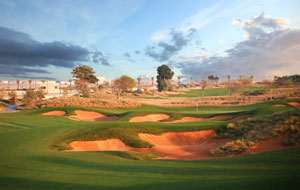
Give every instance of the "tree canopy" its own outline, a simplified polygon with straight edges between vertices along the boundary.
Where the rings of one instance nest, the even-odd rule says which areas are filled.
[[[124,75],[122,76],[118,79],[114,81],[114,85],[115,87],[120,93],[123,92],[130,90],[134,87],[136,86],[135,80],[132,78],[128,76]]]
[[[174,74],[174,73],[168,66],[164,64],[164,65],[159,66],[157,69],[157,73],[158,73],[157,77],[158,91],[163,91],[167,89],[169,84],[169,82],[167,81],[171,80]]]
[[[86,65],[81,65],[83,66],[78,66],[73,68],[72,74],[75,79],[75,84],[77,89],[82,93],[85,91],[86,91],[88,84],[91,83],[95,84],[98,80],[96,76],[94,74],[93,68],[90,67]]]

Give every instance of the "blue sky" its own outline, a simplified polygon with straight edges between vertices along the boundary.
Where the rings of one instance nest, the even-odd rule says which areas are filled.
[[[260,1],[248,0],[240,1],[158,0],[49,0],[0,0],[0,38],[7,44],[13,44],[8,47],[0,45],[0,79],[31,78],[46,78],[58,80],[68,80],[71,76],[72,67],[77,64],[87,64],[93,67],[97,75],[109,78],[115,78],[125,74],[135,78],[141,75],[156,76],[156,68],[162,64],[167,64],[174,69],[175,73],[186,77],[200,78],[213,74],[223,77],[229,74],[233,76],[244,75],[253,75],[257,79],[271,78],[275,75],[295,74],[300,72],[299,60],[296,54],[300,47],[299,33],[300,19],[300,3],[296,0],[281,1],[277,0],[266,0]],[[284,51],[277,51],[285,40],[290,40]],[[245,49],[250,52],[258,51],[260,55],[255,54],[245,55]],[[273,55],[275,51],[280,60]],[[288,55],[288,59],[282,58]]]

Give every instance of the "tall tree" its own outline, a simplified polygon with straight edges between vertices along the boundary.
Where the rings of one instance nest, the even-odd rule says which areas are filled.
[[[179,87],[181,87],[181,78],[183,77],[179,76],[177,77],[178,81]]]
[[[29,85],[29,89],[31,89],[32,80],[28,80]]]
[[[158,73],[157,77],[158,91],[163,91],[167,89],[168,88],[169,80],[171,80],[174,74],[174,73],[168,66],[164,64],[164,65],[159,66],[157,69],[157,73]]]
[[[73,68],[72,74],[75,79],[75,83],[76,87],[79,91],[82,94],[87,91],[88,84],[91,83],[95,84],[98,80],[96,76],[94,74],[93,68],[90,67],[86,65],[81,65],[83,66],[78,66]]]
[[[70,88],[70,93],[72,90],[72,81],[74,80],[70,79],[69,78]]]
[[[230,80],[231,76],[229,75],[227,75],[227,78],[228,82],[227,80],[228,91],[229,95],[231,95],[230,84]]]
[[[156,78],[152,77],[151,76],[152,86],[154,86],[154,79]]]
[[[204,95],[204,91],[208,84],[204,77],[203,77],[200,83],[202,91],[202,98]]]
[[[142,79],[141,77],[140,77],[137,78],[138,84],[139,87]]]
[[[217,76],[215,78],[216,84],[218,87],[219,83],[219,77]]]
[[[19,90],[20,84],[20,80],[15,81],[17,82],[17,90]]]

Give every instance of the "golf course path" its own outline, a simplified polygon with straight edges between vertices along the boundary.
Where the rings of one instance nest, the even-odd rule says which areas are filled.
[[[22,104],[16,104],[14,105],[3,108],[5,109],[1,112],[0,113],[10,113],[17,112],[19,111],[15,109],[20,105]]]

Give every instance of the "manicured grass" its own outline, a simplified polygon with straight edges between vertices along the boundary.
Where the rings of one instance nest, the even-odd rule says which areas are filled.
[[[204,90],[204,96],[227,96],[229,93],[228,88],[209,88]],[[171,95],[168,97],[202,97],[202,90],[200,89],[191,89],[193,90],[186,91],[182,94]],[[241,89],[239,93],[247,92],[251,92],[259,90],[263,90],[266,88],[264,87],[252,86],[254,87],[245,88]]]
[[[126,122],[131,116],[152,113],[166,113],[178,118],[186,115],[206,117],[221,114],[235,114],[250,113],[254,117],[260,117],[295,108],[291,106],[281,107],[273,107],[277,103],[287,103],[285,101],[256,104],[251,106],[231,107],[200,107],[197,113],[196,108],[163,108],[148,106],[143,106],[138,108],[116,109],[84,108],[79,109],[96,111],[109,115],[117,115],[123,117],[116,121],[103,123],[97,122],[74,121],[62,116],[42,116],[41,113],[51,110],[65,110],[71,115],[77,108],[59,108],[28,110],[10,114],[0,114],[0,189],[26,189],[30,190],[51,189],[78,189],[82,190],[97,189],[117,190],[138,189],[258,189],[290,189],[299,187],[300,169],[300,149],[298,148],[252,155],[209,160],[192,161],[148,160],[159,155],[148,153],[113,152],[58,152],[57,148],[63,148],[64,144],[75,139],[91,139],[117,137],[134,146],[149,146],[146,142],[140,140],[136,135],[140,132],[162,133],[168,131],[191,131],[209,129],[217,129],[225,125],[227,121],[214,121],[187,123],[167,124],[145,122],[141,123],[132,123]]]

